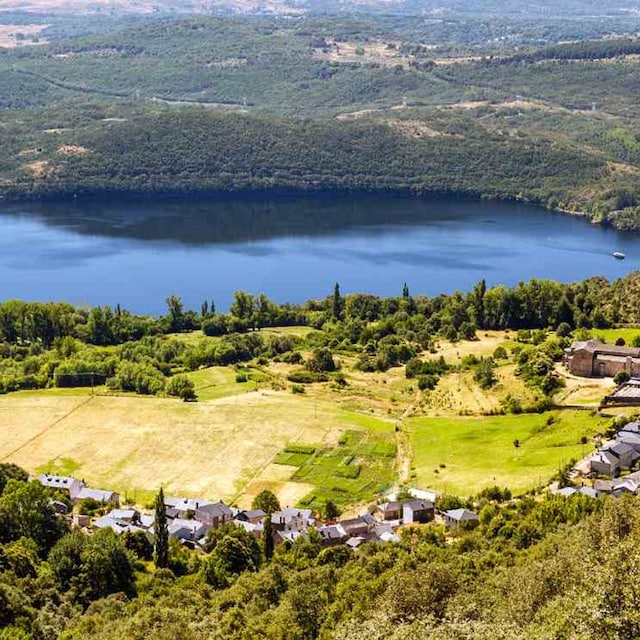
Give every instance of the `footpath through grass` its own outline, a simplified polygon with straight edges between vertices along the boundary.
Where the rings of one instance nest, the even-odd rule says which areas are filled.
[[[459,495],[472,495],[487,486],[497,484],[518,492],[546,483],[554,473],[572,459],[581,459],[593,450],[593,443],[581,444],[583,436],[590,438],[602,430],[609,420],[592,416],[587,411],[555,411],[539,414],[486,417],[416,418],[406,421],[411,433],[414,455],[415,483],[422,487]],[[519,446],[513,444],[517,439]]]

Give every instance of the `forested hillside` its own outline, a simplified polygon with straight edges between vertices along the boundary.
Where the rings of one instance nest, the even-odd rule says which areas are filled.
[[[391,190],[415,193],[448,193],[524,200],[559,209],[586,212],[595,220],[631,230],[638,226],[640,150],[636,93],[638,40],[622,27],[633,28],[634,22],[621,23],[612,18],[605,29],[620,36],[616,39],[555,45],[561,35],[593,34],[590,19],[569,24],[558,19],[545,27],[535,21],[454,17],[444,25],[397,16],[298,18],[286,22],[272,18],[146,19],[132,28],[114,18],[100,29],[87,28],[81,37],[67,39],[61,22],[53,21],[49,43],[0,50],[0,136],[5,152],[0,160],[0,187],[3,197],[64,197],[110,193],[130,196],[272,189],[303,190]],[[82,33],[82,22],[70,23],[66,32]]]

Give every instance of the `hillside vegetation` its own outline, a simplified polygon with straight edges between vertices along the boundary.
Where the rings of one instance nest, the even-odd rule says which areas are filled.
[[[268,18],[197,18],[146,20],[132,29],[114,21],[113,28],[67,39],[54,24],[50,44],[6,50],[0,52],[0,141],[5,152],[0,160],[0,190],[3,197],[66,197],[109,193],[125,195],[181,194],[272,189],[303,190],[392,190],[416,193],[449,193],[525,200],[562,210],[585,211],[596,221],[631,230],[638,224],[640,149],[636,93],[638,40],[632,37],[558,45],[550,36],[536,38],[531,24],[509,24],[496,23],[494,34],[485,32],[486,20],[454,18],[445,31],[399,17],[300,18],[289,22]],[[550,41],[549,46],[534,46],[533,42]],[[590,34],[589,25],[574,28]]]

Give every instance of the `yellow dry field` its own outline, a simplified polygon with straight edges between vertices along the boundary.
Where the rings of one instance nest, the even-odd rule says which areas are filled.
[[[479,331],[477,334],[478,339],[471,341],[464,341],[453,343],[446,341],[440,341],[437,346],[437,352],[434,354],[427,354],[431,357],[438,357],[443,356],[448,364],[458,364],[464,356],[471,355],[478,357],[486,357],[491,356],[496,348],[501,345],[505,346],[508,350],[515,338],[515,334],[503,331]]]
[[[260,492],[266,489],[271,491],[278,496],[280,503],[283,507],[294,506],[306,495],[314,489],[313,485],[301,482],[292,482],[288,479],[297,471],[298,467],[271,463],[263,468],[255,477],[250,480],[243,491],[237,498],[235,502],[239,508],[250,508],[253,500]]]
[[[416,400],[415,381],[407,380],[404,367],[395,367],[385,372],[363,372],[355,369],[356,357],[339,355],[336,358],[340,363],[348,384],[343,387],[332,384],[314,384],[305,386],[305,396],[313,401],[326,402],[345,410],[365,413],[382,418],[390,419],[397,418]],[[300,365],[290,365],[282,363],[271,363],[268,370],[272,375],[280,377],[288,387],[292,384],[286,381],[287,375],[296,370],[300,369]]]
[[[0,24],[0,47],[7,48],[13,48],[25,45],[41,45],[49,43],[46,39],[40,38],[39,34],[50,25],[43,24],[27,24],[23,25],[5,24]],[[34,43],[34,38],[38,40]]]
[[[281,392],[260,391],[198,403],[186,403],[171,399],[38,393],[15,393],[0,398],[0,461],[16,463],[31,472],[73,470],[73,474],[94,487],[115,490],[139,503],[144,503],[162,483],[167,494],[233,500],[247,489],[248,495],[257,494],[262,483],[269,482],[286,504],[293,504],[309,491],[309,486],[286,482],[293,469],[284,468],[274,472],[273,458],[289,443],[318,444],[334,442],[343,429],[358,428],[357,417],[324,403]]]
[[[397,48],[401,44],[397,42],[390,42],[389,47],[383,42],[372,42],[364,43],[345,41],[336,42],[328,41],[330,46],[328,50],[318,49],[314,50],[314,58],[321,60],[345,63],[375,63],[385,67],[393,67],[399,65],[408,66],[413,57],[400,54]]]

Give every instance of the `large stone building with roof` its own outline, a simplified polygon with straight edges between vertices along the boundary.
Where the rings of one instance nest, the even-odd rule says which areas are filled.
[[[572,374],[585,377],[612,377],[624,370],[631,376],[640,376],[640,348],[604,344],[597,340],[591,340],[573,343],[571,347],[566,351],[564,359],[565,365]]]

